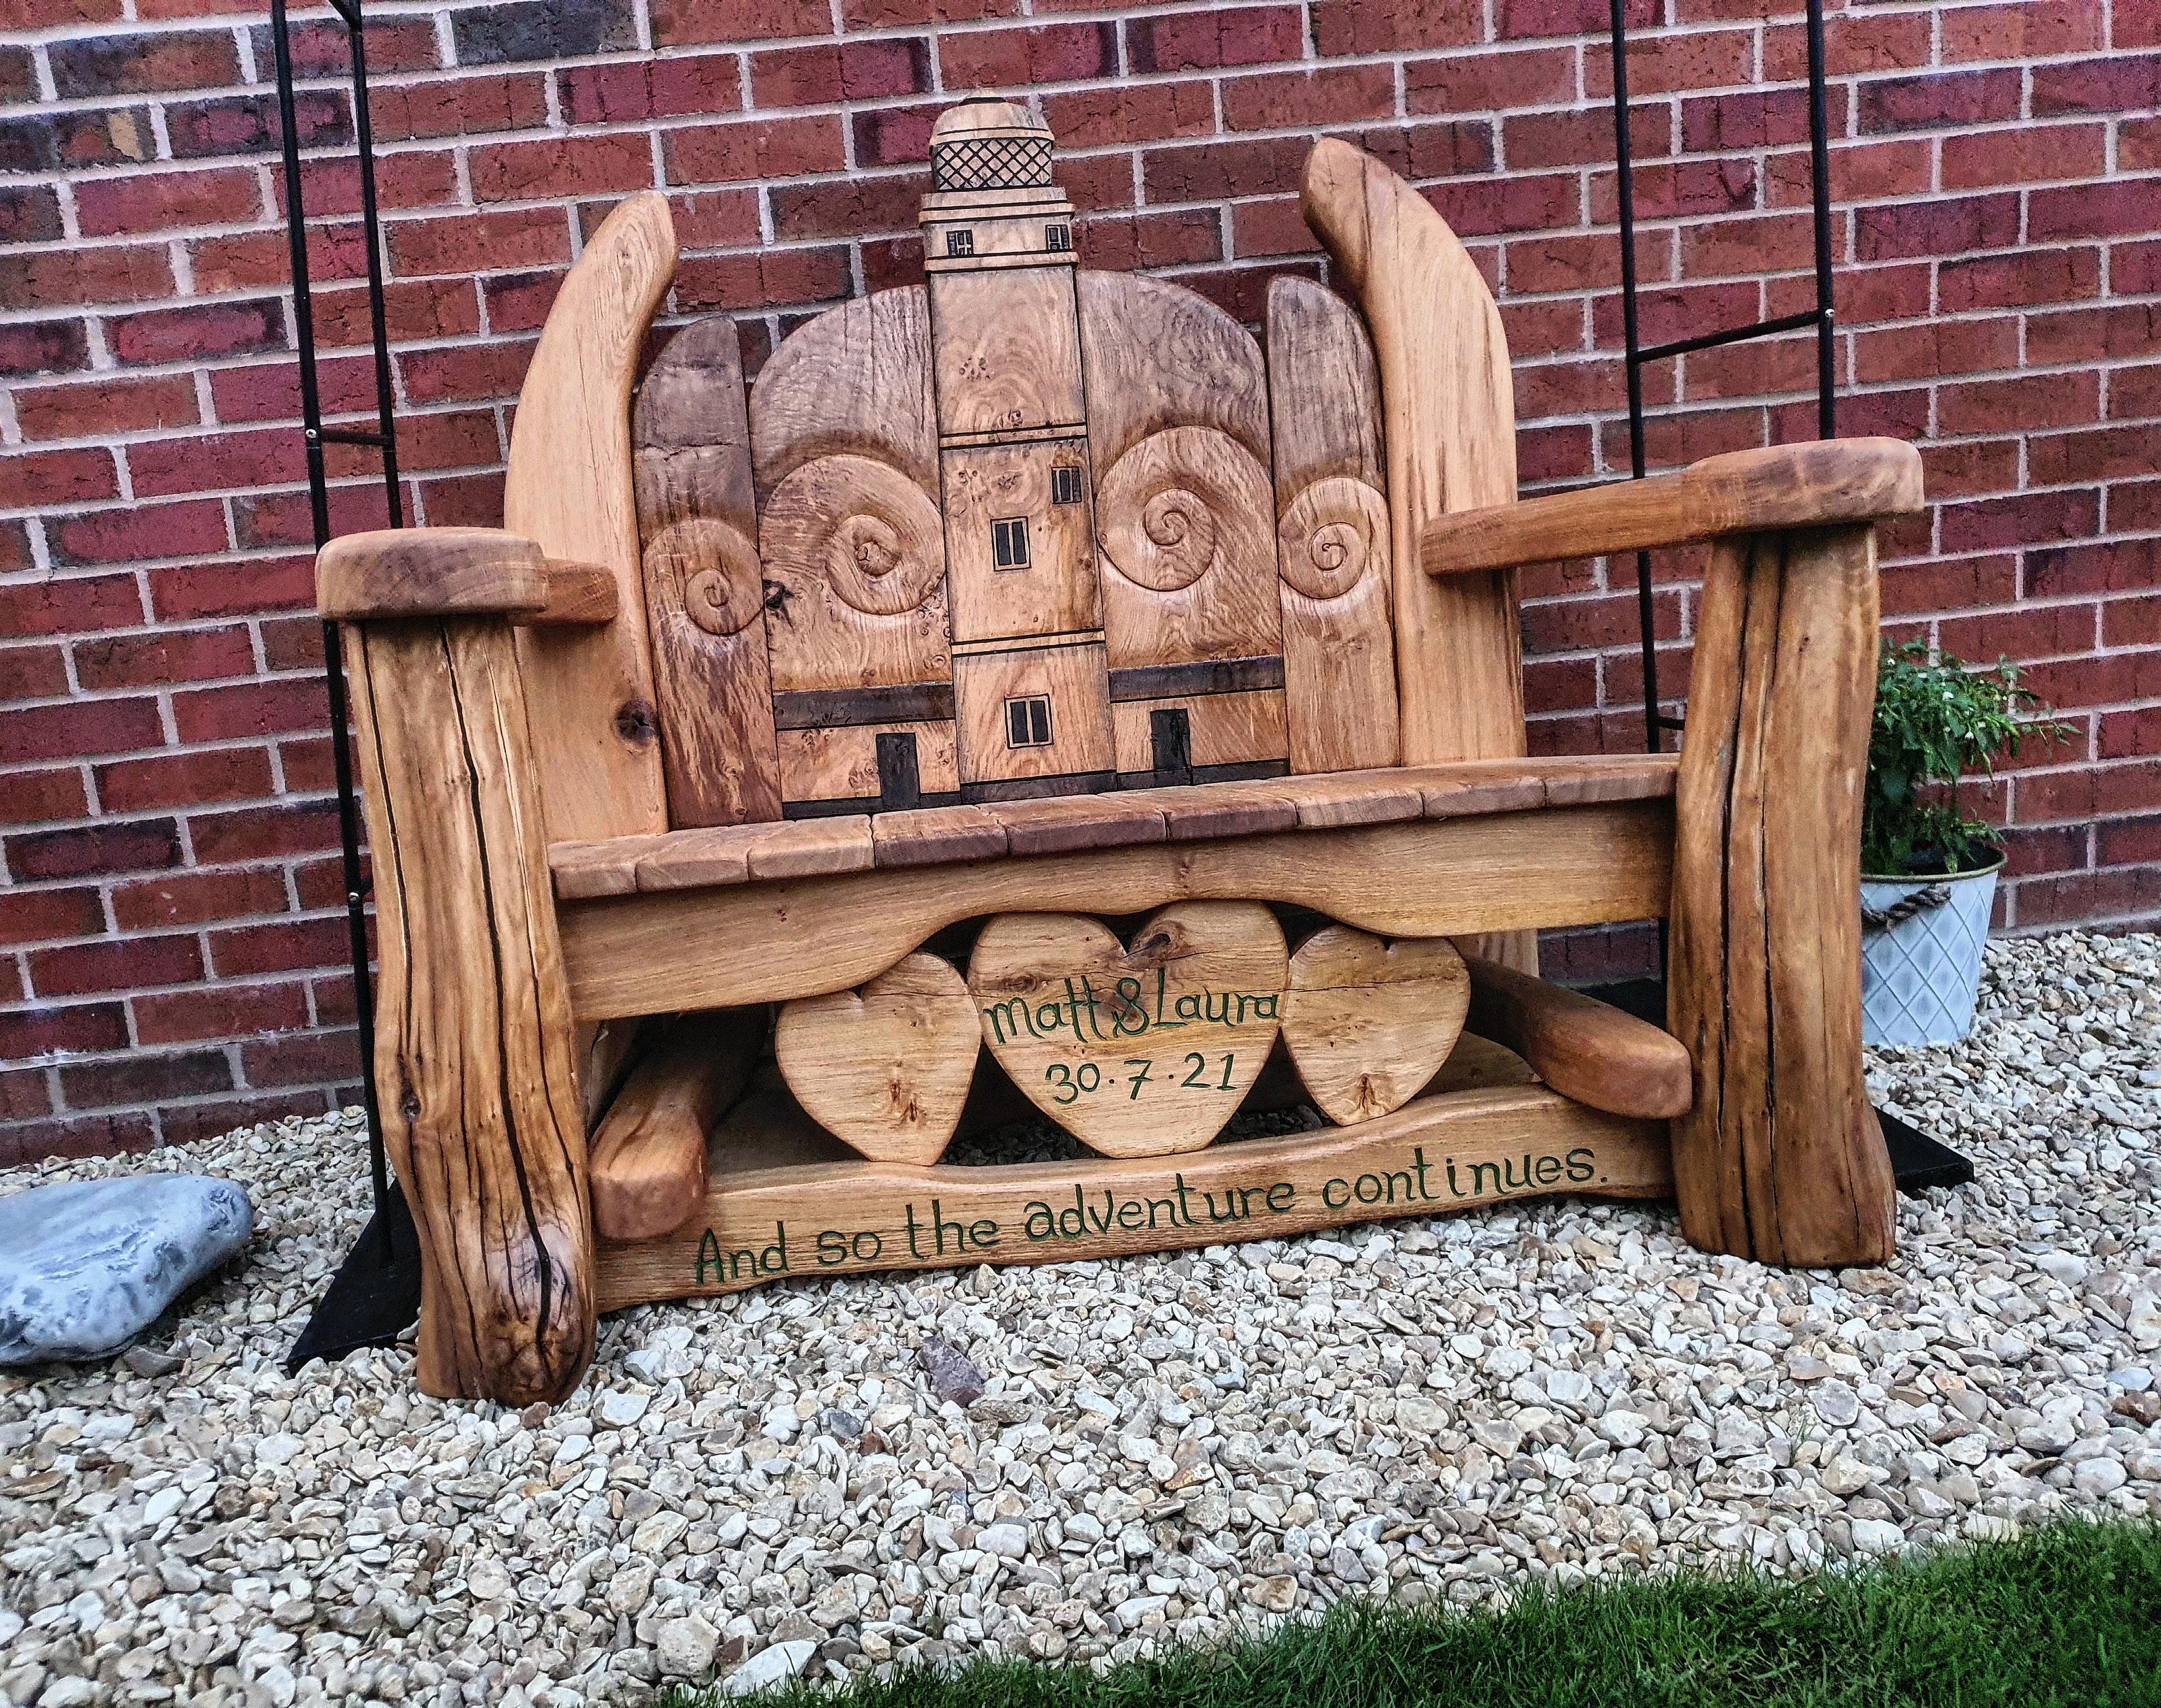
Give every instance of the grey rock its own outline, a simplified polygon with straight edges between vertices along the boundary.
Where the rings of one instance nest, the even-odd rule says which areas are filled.
[[[925,1339],[918,1348],[918,1358],[928,1375],[934,1392],[940,1400],[966,1407],[982,1396],[985,1383],[982,1373],[964,1351],[944,1340],[935,1336]]]
[[[245,1247],[253,1227],[247,1193],[229,1180],[196,1175],[148,1174],[41,1186],[0,1200],[0,1366],[102,1357],[143,1330],[181,1292]]]
[[[1810,1396],[1815,1409],[1825,1424],[1841,1428],[1853,1424],[1859,1416],[1859,1400],[1853,1388],[1845,1382],[1834,1378],[1823,1381],[1812,1390]]]
[[[722,1682],[722,1693],[732,1695],[747,1695],[764,1687],[794,1678],[816,1652],[818,1643],[805,1639],[774,1643],[748,1659]]]

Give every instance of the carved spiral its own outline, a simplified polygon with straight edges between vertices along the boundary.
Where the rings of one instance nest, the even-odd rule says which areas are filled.
[[[1265,500],[1267,477],[1256,459],[1228,435],[1212,429],[1187,426],[1166,430],[1138,442],[1117,461],[1099,485],[1096,511],[1100,544],[1105,556],[1129,581],[1157,592],[1174,592],[1195,582],[1219,560],[1242,513]]]
[[[808,573],[825,581],[845,603],[868,615],[893,617],[914,610],[941,584],[945,568],[942,526],[936,508],[920,487],[888,463],[842,453],[815,460],[794,471],[774,491],[761,518],[761,539],[768,574],[784,581]]]
[[[1281,574],[1293,588],[1310,598],[1325,601],[1341,596],[1357,586],[1371,565],[1386,565],[1389,555],[1388,518],[1383,496],[1367,482],[1336,475],[1315,481],[1303,488],[1284,511],[1278,529]]]
[[[756,550],[735,527],[714,518],[690,518],[669,525],[653,539],[643,554],[650,587],[664,581],[679,590],[684,612],[698,628],[718,638],[741,633],[758,615],[763,599],[760,565]]]

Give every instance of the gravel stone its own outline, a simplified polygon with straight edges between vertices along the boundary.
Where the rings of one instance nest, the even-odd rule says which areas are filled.
[[[637,1309],[604,1320],[591,1377],[560,1406],[508,1409],[421,1395],[408,1341],[285,1375],[282,1359],[364,1221],[367,1168],[357,1116],[287,1121],[138,1157],[54,1162],[0,1174],[0,1190],[125,1174],[210,1174],[242,1185],[256,1204],[259,1237],[122,1357],[0,1373],[0,1693],[39,1708],[567,1708],[646,1701],[661,1682],[718,1675],[729,1691],[994,1653],[1095,1666],[1362,1595],[1471,1606],[1518,1591],[1695,1562],[1794,1574],[1847,1558],[2013,1534],[2063,1512],[2161,1513],[2161,1013],[2155,938],[2068,935],[1989,945],[1976,1031],[1964,1045],[1872,1055],[1875,1096],[1975,1160],[1975,1184],[1900,1200],[1898,1260],[1867,1271],[1784,1272],[1690,1249],[1669,1205],[1542,1200],[1254,1245],[1043,1267],[789,1282],[725,1299]]]

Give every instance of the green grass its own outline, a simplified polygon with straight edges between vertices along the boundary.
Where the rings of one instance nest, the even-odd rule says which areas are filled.
[[[773,1701],[862,1708],[1374,1708],[1456,1705],[1474,1708],[1591,1708],[1591,1705],[1658,1705],[1658,1708],[2147,1708],[2161,1704],[2161,1523],[2071,1522],[2013,1541],[1800,1581],[1746,1575],[1673,1575],[1566,1591],[1530,1591],[1502,1612],[1456,1614],[1340,1604],[1324,1622],[1120,1666],[1100,1677],[1080,1668],[981,1660],[950,1674],[917,1669],[843,1690],[795,1686]],[[716,1696],[678,1690],[661,1708],[716,1708]]]

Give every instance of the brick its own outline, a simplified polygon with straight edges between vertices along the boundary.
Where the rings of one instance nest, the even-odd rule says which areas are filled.
[[[234,1083],[230,1063],[221,1050],[198,1050],[62,1066],[60,1071],[63,1096],[71,1108],[88,1109],[135,1104],[166,1097],[196,1096],[231,1090]]]
[[[869,232],[913,231],[916,208],[928,188],[928,177],[912,175],[802,185],[776,186],[770,193],[775,237],[784,241],[844,239]]]
[[[742,103],[739,60],[732,52],[664,59],[648,59],[565,68],[555,73],[563,112],[571,125],[632,122],[667,117],[716,114],[737,111]]]
[[[227,546],[223,507],[216,501],[197,500],[167,504],[142,504],[48,518],[48,535],[55,564],[78,565],[220,551]]]
[[[189,819],[190,837],[199,865],[216,866],[304,854],[315,854],[339,846],[340,831],[335,800],[300,802],[195,815]]]
[[[2017,487],[2018,441],[2013,437],[1922,446],[1927,494],[1932,500],[1985,496],[2002,492]]]
[[[2078,112],[2110,113],[2148,112],[2161,104],[2161,55],[2122,55],[2053,65],[2036,65],[2032,71],[2032,113],[2035,118]]]
[[[378,157],[376,174],[377,203],[382,210],[453,204],[463,199],[458,189],[452,155],[448,152],[402,151]],[[303,204],[310,220],[359,215],[362,201],[362,185],[357,164],[347,158],[304,159],[302,171]],[[282,164],[273,164],[271,173],[273,214],[282,220],[287,203]]]
[[[1746,151],[1806,143],[1810,133],[1806,91],[1803,89],[1740,91],[1710,96],[1685,98],[1681,103],[1683,148],[1690,152]]]
[[[275,298],[250,301],[232,301],[168,310],[145,310],[112,317],[105,323],[107,341],[117,358],[125,362],[148,364],[200,361],[212,357],[258,352],[285,347],[284,308]]]
[[[25,1164],[50,1158],[91,1158],[113,1156],[151,1149],[157,1142],[157,1131],[149,1117],[138,1111],[108,1116],[76,1116],[0,1130],[0,1159],[9,1164]]]
[[[11,887],[0,889],[0,943],[13,947],[99,935],[106,930],[103,908],[96,888],[45,888]]]
[[[305,557],[261,559],[151,570],[152,605],[159,621],[180,622],[311,607],[315,597],[312,555]],[[367,525],[383,526],[379,487],[367,494],[373,502],[374,512]],[[333,523],[340,518],[339,508],[333,504]],[[299,508],[305,510],[305,494]]]
[[[2078,425],[2100,419],[2098,376],[2091,372],[1999,379],[1945,385],[1939,396],[1939,425],[1944,434],[2035,430]]]
[[[1221,86],[1225,120],[1232,130],[1275,129],[1389,117],[1395,104],[1393,70],[1383,65],[1330,68],[1238,77],[1226,80]]]
[[[138,235],[210,225],[247,224],[259,219],[263,211],[259,183],[253,170],[195,166],[177,171],[86,180],[74,186],[80,227],[85,236]]]
[[[1242,259],[1266,255],[1287,255],[1317,253],[1321,246],[1304,221],[1297,200],[1289,197],[1239,202],[1230,207],[1233,253]],[[1124,252],[1125,228],[1129,225],[1136,239],[1146,236],[1141,223],[1113,218],[1101,222],[1111,229],[1111,240],[1099,248],[1093,241],[1095,221],[1084,223],[1082,229],[1083,264],[1109,268],[1118,264],[1107,258]],[[1212,218],[1206,209],[1190,210],[1180,217],[1199,222]]]
[[[1888,142],[1836,145],[1830,151],[1832,195],[1836,203],[1845,204],[1893,198],[1914,199],[1929,196],[1933,189],[1930,141],[1913,137]],[[1773,206],[1807,205],[1813,200],[1813,169],[1806,149],[1790,149],[1766,160],[1764,175],[1767,200]]]
[[[76,641],[72,649],[77,677],[86,690],[94,692],[167,685],[173,682],[252,674],[254,669],[253,643],[246,627],[236,627],[152,633]]]
[[[930,89],[930,42],[924,37],[877,39],[773,49],[751,55],[752,103],[761,109],[864,101],[883,101],[925,92]]]
[[[2015,368],[2019,365],[2018,325],[2007,317],[1976,321],[1933,321],[1858,334],[1853,341],[1853,375],[1862,383],[1879,383]]]
[[[1304,47],[1304,24],[1297,7],[1285,5],[1239,8],[1194,8],[1179,13],[1129,19],[1124,25],[1127,55],[1133,70],[1145,75],[1276,63],[1300,59]],[[1406,0],[1388,8],[1412,26],[1421,7],[1417,0]],[[1323,54],[1383,51],[1379,49],[1323,46]],[[1081,71],[1080,76],[1109,75],[1116,70],[1115,55],[1101,70]],[[1315,26],[1317,36],[1329,27],[1317,17]],[[1346,18],[1345,8],[1336,7],[1337,20]]]
[[[2135,818],[2102,821],[2095,826],[2096,863],[2104,867],[2132,863],[2161,864],[2161,814]]]
[[[163,727],[154,698],[136,698],[73,701],[0,711],[0,764],[10,765],[132,751],[163,745]]]
[[[1964,615],[1945,618],[1940,627],[1940,643],[1944,652],[1961,659],[1985,663],[2003,656],[2018,659],[2073,654],[2090,648],[2094,644],[2096,607],[2088,601],[2056,605],[2028,605],[2012,611]]]
[[[2161,643],[2161,597],[2145,597],[2138,599],[2110,601],[2102,606],[2103,644],[2112,648],[2129,646],[2148,646]]]
[[[1864,133],[1914,129],[1950,129],[1976,124],[2014,120],[2019,117],[2021,75],[2015,70],[1931,73],[1924,76],[1867,80],[1858,84],[1856,122]]]
[[[649,143],[643,133],[633,133],[480,145],[472,150],[470,164],[474,196],[482,202],[585,195],[607,190],[625,191],[651,187],[654,181]]]
[[[416,405],[472,400],[514,399],[521,388],[534,346],[528,341],[493,341],[483,346],[456,346],[440,349],[400,351],[396,358],[406,397]]]
[[[2006,554],[1888,565],[1881,575],[1882,607],[1888,615],[1926,613],[2012,601],[2017,596],[2014,556]]]
[[[1611,112],[1591,107],[1570,112],[1509,114],[1503,122],[1504,150],[1511,169],[1518,170],[1568,165],[1610,166],[1615,157],[1615,139]],[[1631,146],[1632,157],[1640,164],[1669,154],[1670,115],[1664,107],[1642,107],[1631,110]]]
[[[2092,247],[2054,247],[1945,262],[1940,268],[1940,300],[1943,313],[1965,313],[1988,308],[2018,307],[2089,298],[2099,294],[2099,250]]]
[[[1632,182],[1636,217],[1640,220],[1701,217],[1742,212],[1755,206],[1757,198],[1757,174],[1753,162],[1737,159],[1639,166],[1634,171]],[[1617,174],[1599,172],[1592,179],[1591,218],[1595,224],[1617,223],[1618,193]]]
[[[2107,812],[2149,810],[2161,805],[2161,762],[2142,760],[2108,766],[2022,776],[2016,785],[2020,820],[2032,822],[2091,820]]]
[[[1576,99],[1575,55],[1572,49],[1548,48],[1462,55],[1409,62],[1403,70],[1408,110],[1413,113],[1455,112],[1483,115],[1503,109],[1571,102]]]
[[[28,47],[0,44],[0,101],[12,105],[26,104],[36,99],[37,86],[34,59]]]
[[[87,797],[80,768],[70,768],[32,771],[10,771],[0,792],[0,825],[44,823],[86,816],[88,811]]]
[[[128,93],[158,93],[231,85],[241,81],[236,40],[228,30],[200,30],[91,37],[53,42],[46,50],[56,92],[62,99]]]
[[[2092,534],[2099,516],[2095,489],[2080,488],[2019,494],[1943,507],[1940,518],[1941,539],[1945,551],[1960,551],[2044,544]]]
[[[127,991],[144,986],[185,983],[201,977],[202,964],[200,942],[191,933],[159,936],[133,936],[123,940],[108,940],[31,950],[27,956],[33,985],[39,996],[49,997]]]
[[[1834,13],[1825,18],[1825,58],[1827,77],[1852,77],[1869,72],[1927,67],[1931,59],[1929,18],[1922,12],[1879,13],[1872,11]],[[1763,77],[1766,82],[1803,82],[1807,79],[1808,60],[1805,29],[1797,23],[1773,23],[1764,31]],[[1750,4],[1734,15],[1752,16],[1763,8]]]
[[[88,448],[31,452],[0,457],[0,507],[28,508],[86,503],[120,497],[117,470],[111,450]]]
[[[372,96],[378,77],[439,67],[433,19],[424,15],[388,16],[371,13],[367,24],[367,57]],[[350,34],[342,23],[329,17],[293,20],[289,33],[290,54],[296,79],[351,81]],[[270,76],[275,52],[268,23],[254,25],[250,31],[254,60],[263,77]],[[175,0],[175,4],[195,4],[212,13],[226,9],[230,0]],[[138,10],[143,10],[150,0],[137,0]]]
[[[2146,539],[2091,544],[2059,549],[2029,551],[2025,557],[2025,586],[2028,596],[2038,598],[2143,591],[2161,585],[2161,541]]]
[[[678,306],[684,312],[702,313],[770,308],[843,299],[852,294],[848,253],[843,246],[828,247],[780,249],[742,255],[694,258],[680,264],[675,283]]]
[[[1813,266],[1813,223],[1805,213],[1755,215],[1708,221],[1682,227],[1681,263],[1684,275],[1690,278],[1748,275],[1778,270],[1794,270]]]
[[[1605,34],[1610,24],[1607,0],[1493,0],[1494,33],[1497,39],[1511,40],[1536,37]],[[1625,19],[1632,30],[1655,29],[1664,21],[1663,10],[1652,0],[1627,0]]]
[[[454,9],[450,15],[455,60],[459,65],[481,65],[570,57],[637,48],[637,32],[633,9],[628,0],[512,0],[508,3]]]
[[[2017,3],[1948,6],[1940,9],[1943,59],[1946,61],[2024,60],[2099,49],[2104,46],[2101,11],[2081,0],[2017,0]]]
[[[42,307],[106,305],[169,298],[175,292],[174,279],[168,252],[161,247],[118,245],[13,253],[0,256],[0,300],[35,304]]]
[[[938,43],[943,86],[947,90],[1008,89],[1114,76],[1118,69],[1117,26],[1110,22],[1059,23],[1038,28],[973,31],[942,37]]]
[[[70,692],[65,652],[59,647],[49,645],[0,646],[0,702],[22,702],[65,696]]]
[[[75,371],[88,367],[87,333],[79,319],[11,324],[0,327],[0,374],[20,376]]]
[[[663,134],[667,178],[670,184],[759,183],[841,169],[844,164],[841,134],[837,120],[829,115],[747,121],[735,123],[676,128]]]
[[[357,1030],[299,1033],[247,1043],[242,1047],[242,1070],[250,1086],[268,1087],[291,1085],[309,1085],[357,1076],[362,1064]]]
[[[120,931],[133,932],[230,920],[250,915],[284,913],[289,903],[282,873],[274,867],[183,872],[112,886],[112,913]]]
[[[29,114],[0,121],[0,170],[25,174],[55,173],[94,166],[122,166],[153,159],[157,149],[148,108],[126,107],[102,110],[82,110]]]
[[[284,284],[290,271],[289,250],[284,231],[261,230],[223,233],[190,241],[188,248],[196,294],[258,290]],[[367,258],[362,228],[357,221],[335,224],[311,222],[309,236],[309,273],[314,284],[365,277]]]
[[[46,185],[0,185],[0,241],[12,243],[60,240],[65,236],[65,228],[56,190]]]
[[[18,1122],[49,1114],[52,1107],[45,1073],[38,1068],[0,1071],[0,1122]]]
[[[420,499],[429,526],[499,527],[503,508],[503,476],[500,470],[483,474],[451,476],[425,481],[419,485]]]
[[[221,800],[261,799],[274,792],[268,754],[262,748],[228,748],[162,755],[96,767],[100,800],[108,811],[136,811],[165,807],[187,808]]]
[[[1946,190],[1992,188],[2014,183],[2070,180],[2099,176],[2106,168],[2106,131],[2099,123],[2022,127],[2012,130],[1981,132],[1946,137],[1942,140],[1941,183]]]
[[[180,993],[138,995],[131,1001],[138,1039],[146,1046],[242,1038],[298,1030],[309,1023],[305,986],[296,982],[194,987]]]
[[[288,359],[217,367],[210,373],[213,409],[219,419],[227,423],[277,422],[289,440],[301,409],[297,366]],[[319,351],[317,371],[319,404],[326,418],[373,413],[377,398],[372,356],[344,357]],[[355,424],[372,428],[372,419]]]
[[[482,294],[491,327],[499,331],[537,331],[542,325],[566,274],[560,272],[534,272],[493,275],[482,281]]]
[[[280,115],[275,95],[261,93],[166,104],[164,112],[173,159],[187,159],[270,153],[282,147]],[[294,96],[295,133],[302,148],[351,147],[354,133],[348,98],[341,91],[300,90]]]
[[[1449,0],[1320,0],[1312,8],[1314,39],[1319,53],[1327,56],[1421,51],[1471,44],[1481,39],[1481,19],[1476,11]],[[1300,45],[1294,39],[1283,58],[1296,57]],[[1227,14],[1226,22],[1240,15]]]
[[[348,924],[341,914],[338,916],[286,920],[210,932],[209,938],[212,962],[219,976],[228,978],[337,966],[349,955]]]
[[[2017,194],[2001,194],[1956,198],[1946,197],[1929,202],[1862,207],[1853,213],[1854,255],[1863,262],[1885,261],[1924,255],[1951,255],[1970,250],[2004,247],[2018,241],[2019,217]]]
[[[2099,722],[2096,747],[2096,757],[2104,760],[2161,756],[2161,706],[2149,706],[2102,714]]]
[[[756,8],[715,7],[707,0],[653,0],[651,13],[653,38],[655,47],[798,37],[824,37],[832,33],[830,0],[763,0]]]
[[[547,94],[544,77],[530,73],[485,77],[475,76],[386,86],[370,82],[371,125],[378,143],[459,137],[537,128],[547,122]],[[371,23],[371,36],[381,24]],[[581,116],[573,122],[591,122]]]
[[[2113,368],[2109,378],[2108,412],[2112,419],[2143,419],[2161,416],[2161,363],[2150,363],[2140,366]]]
[[[1632,98],[1653,94],[1746,84],[1752,80],[1754,33],[1747,29],[1631,35],[1628,53],[1628,83]],[[1586,55],[1583,72],[1586,94],[1593,98],[1610,98],[1612,89],[1611,53],[1594,52]],[[1602,19],[1597,29],[1604,34],[1606,26]]]
[[[2132,478],[2150,473],[2155,466],[2154,430],[2150,424],[2034,436],[2028,440],[2028,477],[2034,484],[2066,484],[2075,481]]]
[[[18,1063],[51,1054],[123,1048],[128,1042],[124,1010],[121,1002],[112,1002],[40,1007],[25,1011],[0,1012],[0,1060]]]
[[[2104,183],[2034,190],[2029,195],[2028,240],[2038,242],[2085,237],[2106,237],[2147,234],[2155,223],[2156,196],[2161,194],[2161,177],[2114,179]]]

